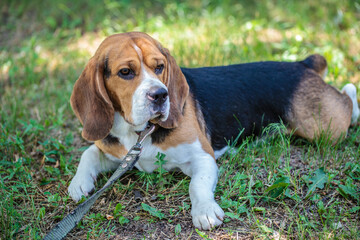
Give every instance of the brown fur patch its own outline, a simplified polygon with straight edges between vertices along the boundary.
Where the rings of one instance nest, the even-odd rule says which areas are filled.
[[[295,135],[303,137],[311,141],[323,134],[330,134],[331,139],[335,141],[342,136],[345,136],[350,125],[352,110],[352,104],[350,99],[346,94],[342,94],[337,90],[323,81],[321,77],[320,77],[309,74],[304,76],[302,81],[296,91],[292,100],[291,108],[287,117],[291,128],[295,131]]]
[[[127,151],[124,146],[119,143],[104,143],[103,139],[95,142],[95,145],[104,153],[110,154],[115,157],[119,159],[123,158],[127,153]]]
[[[175,147],[181,144],[187,143],[190,144],[194,142],[198,139],[200,142],[204,151],[208,153],[214,157],[214,152],[208,139],[207,140],[205,129],[201,127],[198,121],[194,101],[192,97],[188,96],[185,106],[184,111],[184,115],[179,121],[179,126],[172,131],[165,141],[159,144],[155,144],[163,150],[165,150],[171,147]]]
[[[96,57],[92,57],[86,66],[80,77],[79,77],[74,86],[70,101],[73,110],[77,117],[83,125],[82,136],[86,139],[92,141],[98,140],[104,138],[110,132],[114,115],[114,110],[113,105],[109,98],[104,85],[103,73],[104,69],[103,65],[98,64]]]
[[[197,100],[193,100],[195,101],[196,111],[197,120],[200,127],[201,132],[205,133],[208,141],[211,142],[211,137],[208,131],[205,120],[203,114],[201,110],[201,107],[198,101]],[[193,99],[193,96],[192,97]]]
[[[326,59],[322,56],[318,54],[315,54],[308,57],[304,60],[302,62],[308,67],[312,69],[316,72],[322,77],[323,77],[326,72],[327,68],[327,63]]]

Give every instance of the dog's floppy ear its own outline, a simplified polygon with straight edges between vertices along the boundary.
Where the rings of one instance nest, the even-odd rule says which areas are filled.
[[[180,67],[176,63],[175,59],[171,56],[168,49],[164,48],[160,48],[162,53],[166,56],[168,64],[167,70],[165,78],[166,78],[166,84],[168,89],[170,104],[170,111],[167,120],[158,123],[161,127],[166,128],[173,128],[177,127],[180,119],[183,115],[183,110],[186,99],[189,93],[189,87],[185,77],[181,71]]]
[[[105,87],[104,78],[104,63],[97,60],[94,55],[90,60],[83,71],[81,75],[76,82],[74,86],[70,101],[73,110],[77,117],[83,125],[82,137],[90,141],[96,141],[105,138],[109,133],[112,127],[114,116],[114,109]]]

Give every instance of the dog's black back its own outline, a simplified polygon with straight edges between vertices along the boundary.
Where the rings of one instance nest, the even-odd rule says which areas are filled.
[[[234,140],[243,129],[245,130],[240,137],[240,139],[253,134],[257,135],[261,133],[262,128],[270,123],[274,123],[282,121],[286,124],[287,122],[286,116],[290,109],[293,95],[297,87],[302,80],[310,75],[318,75],[306,61],[311,61],[310,57],[301,62],[259,62],[225,66],[197,68],[182,68],[182,71],[186,78],[190,87],[191,92],[200,105],[209,132],[214,150],[218,150],[227,145],[225,140]]]

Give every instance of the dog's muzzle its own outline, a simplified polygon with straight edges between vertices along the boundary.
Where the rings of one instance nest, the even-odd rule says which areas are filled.
[[[155,117],[167,115],[166,110],[167,112],[166,106],[168,98],[168,91],[165,89],[161,87],[159,88],[154,88],[150,90],[147,94],[147,98],[150,102],[151,103],[150,107],[150,111],[153,116]]]

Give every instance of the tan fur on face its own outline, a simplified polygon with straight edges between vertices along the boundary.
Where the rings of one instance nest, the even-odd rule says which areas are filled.
[[[145,76],[143,75],[146,71],[152,78],[158,78],[160,81],[165,82],[164,74],[156,75],[154,72],[156,67],[160,64],[166,64],[166,59],[159,50],[156,44],[143,36],[143,33],[138,35],[134,33],[129,34],[129,38],[125,38],[122,44],[120,41],[123,35],[118,35],[118,37],[111,37],[110,42],[106,44],[111,46],[110,49],[111,49],[107,55],[108,63],[108,69],[111,73],[108,79],[105,81],[107,90],[114,105],[115,109],[121,113],[127,122],[132,123],[131,113],[132,107],[132,96],[141,83]],[[117,74],[122,68],[129,68],[134,70],[136,76],[133,79],[127,80],[121,78]],[[137,53],[137,49],[142,52]]]

